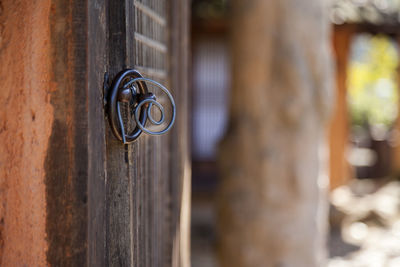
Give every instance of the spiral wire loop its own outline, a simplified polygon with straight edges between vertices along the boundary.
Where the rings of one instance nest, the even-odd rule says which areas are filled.
[[[156,85],[159,88],[168,96],[172,109],[172,117],[170,123],[163,129],[159,131],[152,131],[146,128],[144,124],[142,124],[139,118],[139,112],[143,106],[147,103],[150,105],[145,109],[150,122],[155,125],[161,125],[164,121],[165,115],[163,106],[158,102],[151,96],[147,96],[138,103],[134,112],[134,118],[137,125],[142,131],[148,134],[153,135],[160,135],[165,133],[170,130],[173,125],[175,121],[176,113],[176,106],[173,98],[171,94],[166,87],[157,82],[147,78],[136,78],[127,83],[143,81]],[[153,103],[157,107],[161,114],[160,120],[156,121],[152,116],[150,111],[153,106]]]
[[[173,97],[166,87],[156,81],[142,77],[136,70],[125,70],[119,74],[113,84],[111,95],[111,103],[109,111],[110,122],[114,135],[125,144],[129,144],[138,138],[142,132],[144,132],[150,135],[160,135],[169,131],[175,122],[176,114],[176,106]],[[156,96],[152,93],[148,91],[146,83],[152,84],[160,89],[168,97],[171,107],[171,120],[165,127],[157,131],[149,129],[146,125],[148,121],[153,125],[158,126],[162,125],[165,121],[165,110],[162,104],[156,100]],[[124,124],[123,117],[121,113],[121,102],[129,102],[132,111],[131,115],[136,123],[136,127],[132,132],[127,134]],[[160,117],[157,121],[151,113],[153,106],[159,111]],[[118,123],[114,122],[117,118]],[[134,85],[138,85],[137,89]]]

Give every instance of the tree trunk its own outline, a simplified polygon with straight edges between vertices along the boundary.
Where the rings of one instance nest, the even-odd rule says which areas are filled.
[[[321,266],[325,257],[325,238],[327,226],[327,209],[326,192],[328,181],[325,171],[324,146],[325,127],[332,104],[333,83],[330,44],[330,29],[325,1],[276,0],[272,1],[258,0],[246,1],[234,0],[232,4],[232,19],[233,90],[231,96],[230,123],[227,135],[220,147],[219,163],[222,177],[219,195],[219,251],[221,266],[297,266]]]

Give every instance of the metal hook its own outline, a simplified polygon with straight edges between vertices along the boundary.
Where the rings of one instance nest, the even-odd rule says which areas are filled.
[[[153,80],[143,77],[137,70],[128,69],[119,73],[113,82],[109,94],[110,98],[108,107],[108,111],[111,128],[116,138],[125,144],[129,144],[138,138],[142,132],[152,135],[160,135],[165,133],[171,129],[175,121],[176,115],[176,107],[175,102],[171,94],[165,86]],[[156,100],[156,96],[152,93],[148,92],[147,83],[153,84],[158,87],[162,92],[166,94],[170,102],[172,109],[171,119],[166,127],[158,131],[153,131],[146,127],[147,120],[153,125],[159,126],[163,124],[165,120],[165,111],[163,106]],[[126,133],[123,118],[121,112],[121,102],[129,103],[132,110],[132,116],[137,126],[129,133]],[[160,114],[160,119],[156,120],[151,114],[151,111],[154,106],[157,108]]]

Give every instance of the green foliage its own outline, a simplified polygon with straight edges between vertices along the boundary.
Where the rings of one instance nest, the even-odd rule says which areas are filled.
[[[352,121],[353,124],[362,125],[366,123],[373,124],[383,124],[388,126],[392,125],[397,116],[399,96],[398,91],[397,82],[398,53],[394,44],[388,37],[379,35],[374,37],[366,36],[358,37],[353,46],[352,57],[349,64],[347,85],[348,91],[348,99]]]

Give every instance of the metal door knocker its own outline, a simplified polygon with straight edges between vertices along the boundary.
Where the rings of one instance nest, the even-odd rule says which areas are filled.
[[[108,94],[108,105],[107,110],[112,131],[116,138],[126,144],[132,143],[135,140],[144,132],[151,135],[160,135],[169,131],[174,123],[176,114],[176,108],[174,100],[171,94],[166,87],[155,81],[144,77],[137,71],[132,69],[127,69],[120,72],[113,81]],[[168,97],[171,107],[171,115],[170,122],[164,127],[161,126],[165,124],[165,109],[157,100],[155,95],[149,91],[146,83],[151,84],[159,88]],[[130,114],[127,117],[135,122],[136,126],[130,131],[124,124],[121,108],[121,103],[125,103],[129,105]],[[155,119],[152,114],[152,109],[155,105],[160,114],[159,119]],[[155,126],[160,126],[162,130],[151,130],[145,126],[149,122]]]

